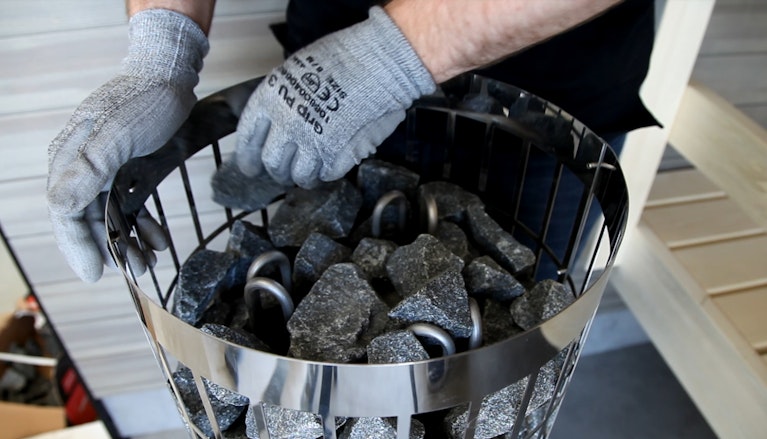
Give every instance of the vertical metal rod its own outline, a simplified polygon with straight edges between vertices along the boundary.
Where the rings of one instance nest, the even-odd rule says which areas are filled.
[[[516,439],[518,438],[527,413],[527,409],[535,389],[536,382],[539,374],[539,370],[536,370],[528,376],[525,392],[522,400],[517,408],[517,412],[512,431],[509,437]]]
[[[259,439],[270,439],[270,434],[268,430],[267,418],[266,417],[262,402],[257,402],[250,405],[252,412],[253,416],[256,426]]]
[[[403,415],[397,417],[397,439],[410,439],[411,421],[411,415]]]
[[[207,416],[214,434],[215,439],[223,439],[222,432],[219,425],[207,391],[204,384],[202,377],[192,370],[192,372],[197,389],[197,390],[202,401]]]
[[[470,402],[467,411],[467,417],[466,428],[463,434],[463,439],[472,439],[476,437],[477,423],[478,423],[482,406],[482,399]]]
[[[222,163],[222,158],[221,154],[220,147],[218,140],[214,140],[210,145],[213,152],[214,162],[216,166],[216,169],[219,169]],[[227,223],[232,223],[233,217],[232,210],[228,207],[224,208],[226,219],[227,217]]]
[[[202,244],[204,242],[204,238],[199,217],[194,199],[193,191],[192,191],[188,172],[184,162],[182,162],[179,166],[187,198],[190,211],[194,225],[196,234],[198,239],[198,243]]]

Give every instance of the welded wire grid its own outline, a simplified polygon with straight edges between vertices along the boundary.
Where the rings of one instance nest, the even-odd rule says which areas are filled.
[[[455,182],[480,195],[488,204],[488,211],[499,214],[496,219],[521,241],[530,243],[539,261],[548,258],[555,264],[557,280],[568,284],[576,298],[589,289],[594,276],[613,258],[621,237],[614,234],[625,219],[626,201],[622,200],[623,211],[612,212],[614,217],[605,222],[601,212],[593,225],[586,220],[601,208],[593,196],[608,185],[611,173],[618,169],[616,157],[603,143],[597,159],[586,164],[594,175],[581,189],[565,252],[558,254],[547,241],[552,220],[556,215],[557,197],[569,169],[558,159],[546,171],[550,176],[550,185],[538,196],[546,199],[539,226],[522,222],[518,217],[527,193],[528,163],[533,155],[540,154],[539,145],[510,133],[493,117],[428,106],[411,110],[407,124],[407,150],[400,162],[420,173],[425,180],[447,180]],[[179,166],[152,194],[145,206],[161,224],[171,241],[168,250],[158,254],[158,263],[148,269],[148,275],[136,276],[128,265],[128,283],[135,300],[140,295],[149,295],[166,310],[170,307],[177,277],[185,258],[201,248],[222,249],[233,221],[245,218],[255,224],[267,226],[271,210],[279,203],[257,212],[237,212],[210,203],[209,178],[232,148],[215,142],[201,153]],[[528,416],[527,408],[536,386],[539,370],[529,374],[523,401],[517,410],[513,430],[503,438],[541,438],[548,437],[591,322],[563,352],[565,358],[553,392],[546,403]],[[208,437],[190,418],[171,375],[179,363],[168,350],[150,337],[159,363],[164,371],[181,413],[191,432],[198,437]],[[516,99],[528,99],[527,111],[535,111],[568,120],[575,145],[574,156],[589,130],[553,104],[527,95],[520,91]],[[116,214],[119,208],[112,199],[110,221],[111,235],[115,240],[121,230],[141,240],[140,232],[129,215]],[[228,437],[219,427],[200,374],[192,373],[215,437]],[[336,420],[323,420],[326,437],[335,437]],[[430,119],[443,126],[420,139]],[[480,408],[475,403],[469,410],[469,419],[479,415]],[[468,128],[474,142],[467,144],[461,130]],[[263,417],[258,424],[263,427],[260,437],[269,437]],[[172,193],[172,204],[163,203],[164,191]],[[397,425],[410,426],[410,420],[399,417]],[[471,424],[466,437],[474,437]],[[514,157],[517,172],[509,165]],[[193,161],[195,168],[193,173],[188,169]],[[399,437],[408,437],[400,428]]]

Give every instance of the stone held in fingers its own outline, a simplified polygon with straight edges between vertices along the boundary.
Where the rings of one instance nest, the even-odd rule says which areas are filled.
[[[492,257],[502,266],[512,274],[516,275],[532,268],[535,262],[535,255],[531,249],[520,243],[485,212],[483,207],[474,205],[467,208],[467,221],[471,238],[481,251]]]
[[[525,292],[525,288],[517,279],[504,269],[489,256],[482,256],[475,259],[464,269],[463,273],[469,294],[476,297],[491,298],[500,302],[508,302],[521,295]]]
[[[409,323],[421,322],[434,324],[448,332],[452,336],[458,338],[468,338],[472,333],[473,328],[468,297],[463,278],[458,270],[446,270],[428,280],[421,288],[405,298],[389,312],[389,317],[396,320]]]
[[[368,363],[373,364],[384,364],[409,362],[425,360],[429,359],[429,355],[414,333],[408,330],[397,330],[380,335],[371,341],[367,348]]]
[[[276,182],[266,173],[253,176],[247,176],[241,172],[236,164],[232,161],[228,161],[221,164],[220,168],[215,172],[211,180],[211,185],[213,192],[213,201],[225,207],[247,211],[255,211],[267,207],[270,203],[283,194],[290,187]]]
[[[178,278],[178,284],[174,293],[174,301],[171,313],[193,326],[198,322],[207,308],[221,292],[231,287],[234,283],[234,267],[237,257],[231,253],[203,249],[195,252],[181,267]]]
[[[463,268],[464,262],[449,250],[438,240],[433,235],[422,234],[417,237],[413,243],[399,247],[390,256],[386,264],[386,270],[390,281],[400,295],[404,297],[408,297],[423,287],[425,283],[437,275],[447,270],[460,272]]]
[[[549,319],[563,310],[573,303],[575,299],[569,288],[559,282],[549,279],[545,279],[538,283],[528,292],[514,300],[511,304],[511,315],[517,325],[526,330],[530,329],[539,324]]]
[[[362,359],[366,352],[366,347],[371,340],[382,332],[388,321],[387,313],[389,309],[379,298],[366,279],[361,269],[353,263],[339,263],[328,268],[306,296],[299,304],[287,325],[291,341],[289,355],[306,360],[346,363]]]
[[[331,238],[336,239],[347,237],[352,229],[362,202],[362,197],[358,189],[345,178],[331,182],[323,183],[316,188],[309,190],[297,187],[290,189],[272,217],[268,227],[268,232],[272,242],[277,247],[299,247],[308,237],[313,232],[319,232]]]

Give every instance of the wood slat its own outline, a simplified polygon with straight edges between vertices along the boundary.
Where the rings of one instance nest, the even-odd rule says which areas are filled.
[[[765,229],[758,226],[753,220],[746,216],[730,198],[718,198],[718,199],[698,201],[644,209],[642,220],[672,249],[765,233]]]
[[[767,287],[761,287],[717,296],[712,298],[713,303],[724,313],[731,322],[757,351],[764,353],[767,348],[767,320],[764,313],[767,309]]]
[[[690,169],[677,170],[658,173],[656,176],[648,196],[646,207],[653,207],[699,200],[703,200],[721,198],[727,195],[697,169],[692,168]]]
[[[765,261],[767,261],[767,233],[757,236],[730,240],[673,250],[673,255],[697,281],[708,294],[718,294],[754,286],[767,285],[767,273]]]
[[[723,190],[760,226],[767,228],[767,130],[756,124],[709,88],[698,84],[692,84],[686,91],[670,134],[670,143],[715,184]]]

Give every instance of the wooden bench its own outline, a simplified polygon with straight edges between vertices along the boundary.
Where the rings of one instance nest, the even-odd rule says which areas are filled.
[[[613,273],[612,282],[716,433],[723,438],[744,438],[767,437],[767,132],[713,92],[700,85],[692,84],[686,89],[668,142],[692,164],[693,168],[657,173],[636,231],[622,248],[623,258]]]

